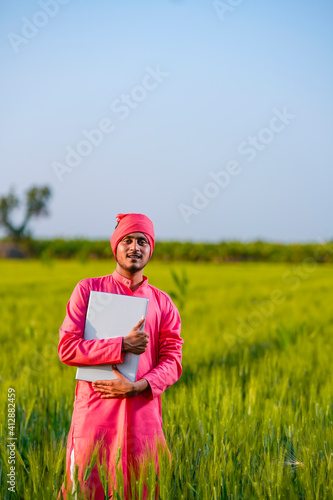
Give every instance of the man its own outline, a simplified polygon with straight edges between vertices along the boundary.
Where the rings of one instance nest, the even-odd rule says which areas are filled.
[[[132,383],[115,369],[117,380],[89,382],[77,381],[74,408],[67,446],[67,468],[68,485],[61,490],[66,498],[66,491],[82,491],[88,498],[105,499],[97,463],[90,459],[95,454],[105,464],[110,481],[116,484],[117,471],[121,465],[124,480],[125,496],[129,495],[128,480],[131,473],[137,473],[147,457],[152,458],[158,471],[157,450],[161,446],[167,449],[162,429],[161,394],[181,376],[181,349],[183,341],[179,334],[181,325],[178,311],[167,294],[150,285],[142,272],[151,257],[155,245],[153,224],[149,218],[141,214],[119,214],[117,218],[118,224],[111,238],[111,247],[117,263],[116,269],[111,275],[83,280],[76,286],[67,307],[67,314],[60,329],[59,356],[61,361],[72,366],[79,366],[122,363],[126,352],[140,354],[137,381]],[[140,320],[125,337],[101,340],[84,340],[83,336],[89,295],[92,290],[149,298],[147,317]],[[108,494],[112,494],[113,488],[111,483]],[[141,330],[145,320],[145,331]]]

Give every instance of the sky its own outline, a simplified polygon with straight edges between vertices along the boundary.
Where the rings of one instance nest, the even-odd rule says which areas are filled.
[[[117,213],[145,213],[153,220],[157,240],[219,241],[226,240],[292,242],[325,241],[333,239],[332,155],[333,105],[332,31],[333,3],[328,0],[265,0],[165,0],[161,1],[107,0],[2,0],[0,10],[0,52],[2,63],[0,136],[2,157],[0,196],[5,196],[12,187],[21,199],[31,186],[49,185],[52,191],[49,216],[31,221],[30,227],[34,235],[41,238],[66,237],[109,238],[113,231]],[[21,208],[12,219],[18,224],[23,216]]]

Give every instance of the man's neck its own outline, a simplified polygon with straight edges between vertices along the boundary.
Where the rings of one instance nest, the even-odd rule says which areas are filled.
[[[130,280],[131,280],[131,284],[130,288],[133,292],[134,291],[138,288],[143,281],[143,270],[138,271],[134,273],[130,273],[130,272],[125,270],[117,264],[116,271],[122,276]]]

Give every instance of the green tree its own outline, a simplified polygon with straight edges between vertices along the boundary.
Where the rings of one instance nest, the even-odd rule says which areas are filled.
[[[48,214],[47,204],[51,196],[51,189],[47,186],[37,187],[33,185],[25,194],[25,202],[23,222],[19,225],[15,226],[11,219],[12,212],[21,205],[21,201],[18,199],[13,190],[11,190],[7,196],[2,196],[0,199],[0,226],[3,226],[7,232],[9,237],[16,241],[20,241],[24,238],[28,236],[27,227],[29,222],[32,217],[47,216]]]

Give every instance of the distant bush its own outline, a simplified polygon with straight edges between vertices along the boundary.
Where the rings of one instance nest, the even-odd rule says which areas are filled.
[[[99,240],[73,239],[69,240],[61,239],[55,239],[53,240],[31,240],[26,244],[28,249],[29,255],[33,257],[69,259],[73,258],[86,259],[90,259],[94,258],[99,259],[108,258],[112,257],[112,254],[109,241],[103,240]]]
[[[314,261],[319,262],[333,262],[333,241],[322,245],[316,244],[292,244],[288,245],[258,241],[246,243],[235,241],[215,243],[163,242],[158,242],[155,247],[153,258],[157,260],[186,261],[220,262],[255,261],[278,262],[288,262],[295,263],[309,260],[309,264]]]
[[[170,241],[163,242],[159,240],[156,244],[153,256],[153,260],[168,261],[219,262],[253,261],[274,262],[288,262],[293,263],[308,262],[310,266],[312,262],[333,263],[333,241],[322,244],[315,243],[301,244],[285,244],[256,241],[246,243],[238,241],[225,241],[218,243],[201,243]],[[103,240],[69,239],[67,240],[58,238],[51,240],[38,240],[30,239],[25,241],[21,246],[26,256],[44,259],[77,259],[81,260],[94,259],[108,259],[113,258],[109,241]],[[8,240],[3,240],[0,246],[8,248]]]

